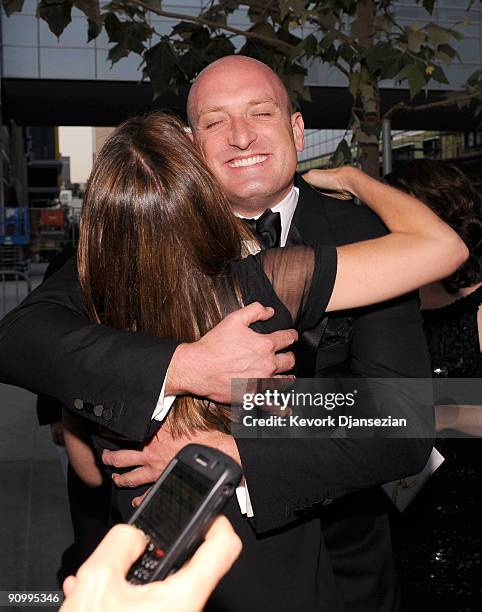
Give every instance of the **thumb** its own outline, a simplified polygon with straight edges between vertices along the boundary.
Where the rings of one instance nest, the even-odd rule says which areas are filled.
[[[236,311],[229,316],[238,320],[242,324],[248,326],[257,321],[266,320],[272,317],[274,313],[274,309],[271,307],[266,307],[258,302],[254,302]]]
[[[63,585],[63,589],[65,597],[68,597],[72,592],[74,588],[76,583],[76,579],[75,576],[71,575],[64,580]]]
[[[117,524],[109,531],[89,558],[84,565],[93,569],[98,566],[105,566],[109,567],[124,578],[131,566],[143,552],[148,542],[147,537],[141,530],[126,524]]]

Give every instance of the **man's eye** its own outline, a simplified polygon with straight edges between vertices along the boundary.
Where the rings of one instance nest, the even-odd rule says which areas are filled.
[[[209,123],[205,125],[205,129],[209,129],[214,127],[220,124],[221,122],[221,120],[217,120]]]
[[[264,117],[268,117],[272,115],[272,113],[270,112],[258,112],[260,113],[255,113],[255,116]]]

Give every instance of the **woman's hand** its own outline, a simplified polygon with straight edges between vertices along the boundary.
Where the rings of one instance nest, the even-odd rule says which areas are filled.
[[[325,170],[315,169],[310,170],[302,176],[305,181],[312,185],[323,193],[332,197],[343,200],[348,200],[353,199],[355,195],[350,188],[350,177],[353,172],[359,172],[357,169],[349,166],[344,166],[339,168]]]
[[[177,572],[164,580],[144,585],[133,585],[127,582],[125,577],[130,567],[142,553],[147,543],[147,538],[140,530],[125,524],[117,525],[111,529],[88,560],[82,565],[76,576],[69,576],[64,583],[65,601],[61,608],[61,612],[151,612],[200,612],[219,581],[229,570],[241,551],[241,542],[226,518],[220,515],[215,521],[206,536],[205,541],[196,552],[190,561]]]

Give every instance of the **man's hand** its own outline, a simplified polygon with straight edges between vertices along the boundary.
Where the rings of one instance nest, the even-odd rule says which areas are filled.
[[[164,580],[145,585],[131,585],[124,579],[131,565],[142,553],[147,543],[147,538],[140,530],[128,525],[117,525],[111,529],[88,560],[81,566],[76,576],[69,576],[64,582],[65,601],[61,608],[61,612],[83,612],[87,610],[94,612],[157,612],[161,610],[172,612],[201,612],[212,592],[221,578],[225,575],[239,555],[242,547],[241,542],[226,518],[219,516],[206,535],[205,541],[196,552],[190,561],[177,572]]]
[[[198,341],[188,344],[181,344],[175,351],[169,367],[165,392],[166,395],[190,394],[208,398],[221,403],[231,403],[231,379],[270,378],[293,369],[295,362],[293,352],[277,353],[295,342],[298,337],[296,330],[282,330],[267,334],[259,334],[250,329],[249,325],[260,320],[267,320],[273,316],[274,310],[255,302],[230,314]]]
[[[122,474],[113,474],[113,482],[120,487],[136,487],[155,482],[175,455],[185,446],[191,443],[204,444],[218,449],[227,454],[240,464],[241,462],[236,444],[232,436],[217,431],[199,432],[188,438],[174,438],[167,432],[160,429],[157,433],[141,451],[131,450],[122,450],[114,451],[104,450],[102,456],[103,464],[116,468],[124,468],[129,467],[136,468]],[[132,505],[138,505],[140,498],[135,498]]]

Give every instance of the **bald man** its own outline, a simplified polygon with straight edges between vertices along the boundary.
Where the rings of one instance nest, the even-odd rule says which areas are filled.
[[[236,439],[214,431],[193,438],[229,452],[243,467],[253,512],[250,520],[242,516],[234,500],[227,513],[243,541],[243,555],[212,597],[208,609],[232,612],[260,611],[270,607],[282,612],[398,610],[400,605],[383,496],[377,485],[422,470],[432,445],[422,440]],[[161,384],[168,395],[186,391],[224,401],[230,395],[225,382],[239,370],[236,354],[225,349],[250,341],[255,372],[264,356],[255,357],[257,334],[245,328],[257,318],[270,316],[255,304],[231,316],[208,334],[210,362],[203,364],[203,344],[181,345],[139,334],[127,334],[88,323],[79,301],[74,268],[59,273],[55,285],[43,289],[4,324],[2,342],[10,343],[7,353],[19,351],[18,346],[30,346],[23,373],[0,361],[2,379],[41,391],[42,378],[52,379],[52,363],[42,363],[47,341],[41,330],[47,326],[49,351],[63,376],[48,389],[72,410],[135,440],[144,441],[156,427],[152,414],[167,410],[170,399],[158,394]],[[378,218],[366,209],[318,194],[295,175],[297,152],[303,150],[303,122],[301,114],[292,110],[286,91],[276,74],[257,60],[233,55],[213,63],[200,73],[189,94],[188,113],[192,134],[238,215],[256,220],[269,208],[276,218],[277,236],[268,231],[268,246],[315,242],[339,245],[382,235],[387,231]],[[429,363],[422,331],[417,295],[410,295],[390,302],[354,311],[332,314],[301,340],[298,356],[298,376],[429,377]],[[116,476],[116,485],[135,487],[151,482],[180,446],[194,440],[173,440],[162,433],[142,451],[105,452],[104,463],[119,467],[140,466],[134,472]],[[268,355],[271,373],[282,371],[287,364]],[[289,343],[292,337],[284,336],[273,339],[271,351]],[[78,368],[62,364],[66,351],[77,361]],[[125,513],[132,498],[140,492],[124,491]],[[425,415],[407,415],[418,424]],[[122,388],[107,382],[122,379]],[[215,360],[223,375],[216,376]]]

